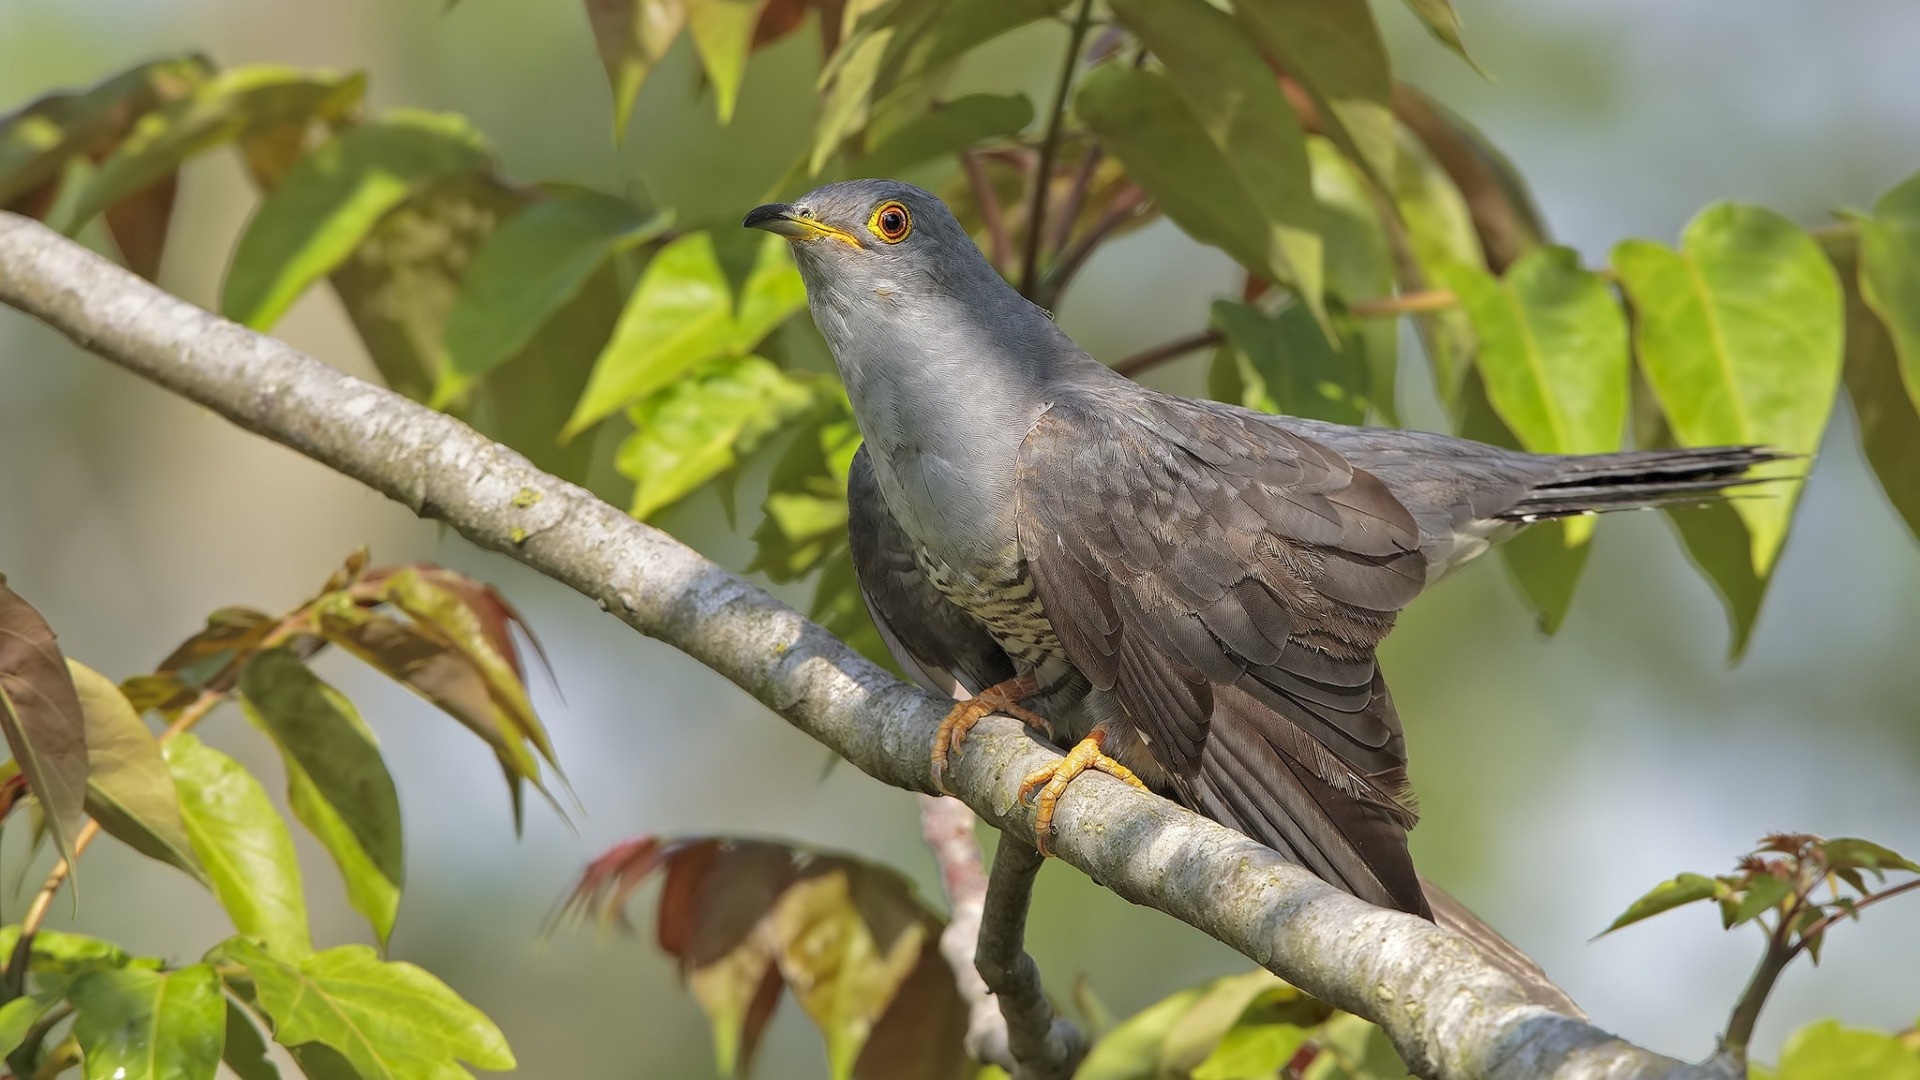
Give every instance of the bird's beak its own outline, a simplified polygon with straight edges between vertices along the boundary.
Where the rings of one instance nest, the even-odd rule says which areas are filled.
[[[761,229],[784,237],[793,241],[810,241],[822,239],[833,239],[857,248],[864,247],[857,238],[842,230],[801,214],[791,204],[768,204],[757,207],[748,213],[742,222],[743,227]]]

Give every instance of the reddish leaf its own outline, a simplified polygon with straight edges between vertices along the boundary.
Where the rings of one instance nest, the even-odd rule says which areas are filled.
[[[514,795],[516,824],[519,819],[519,781],[530,780],[545,794],[539,763],[528,747],[528,734],[519,716],[495,699],[487,677],[468,654],[428,627],[366,610],[342,594],[322,601],[316,612],[320,636],[337,644],[429,700],[480,737],[495,751]]]
[[[785,986],[823,1029],[834,1075],[958,1077],[964,1064],[965,1008],[936,946],[941,923],[913,894],[910,885],[894,871],[843,857],[810,853],[767,842],[705,839],[665,843],[648,838],[621,845],[592,863],[566,902],[571,912],[599,911],[608,920],[639,885],[657,873],[663,877],[658,932],[661,948],[680,961],[684,979],[714,1024],[717,1057],[725,1070],[744,1070]]]
[[[969,1019],[968,1008],[957,987],[950,967],[939,951],[937,937],[926,940],[917,963],[875,1025],[853,1069],[854,1080],[891,1080],[902,1076],[924,1080],[958,1080],[967,1074],[969,1063],[964,1048]]]
[[[178,184],[178,175],[176,171],[105,208],[105,221],[124,262],[130,270],[150,281],[156,279],[161,265]]]
[[[212,64],[197,55],[151,62],[111,77],[83,91],[51,93],[0,119],[0,204],[31,209],[45,200],[49,207],[69,163],[78,158],[103,156],[124,139],[136,120],[167,102],[183,97],[212,75]]]
[[[44,617],[0,579],[0,727],[31,790],[45,810],[48,828],[61,855],[72,862],[73,838],[83,824],[89,762],[82,709],[65,660]]]
[[[512,623],[524,624],[513,609],[488,586],[459,574],[434,567],[401,566],[382,577],[380,597],[459,650],[485,678],[490,696],[506,712],[522,735],[532,742],[549,765],[557,764],[548,736],[528,700],[520,663],[510,630]]]
[[[257,646],[273,628],[275,620],[267,614],[246,607],[227,607],[216,610],[208,616],[206,627],[177,646],[155,669],[163,673],[188,673],[204,668],[207,661],[217,659],[224,665],[237,653],[250,650]]]
[[[761,12],[752,41],[752,48],[756,50],[771,44],[801,28],[810,9],[818,11],[823,56],[830,56],[838,49],[846,0],[769,0]]]

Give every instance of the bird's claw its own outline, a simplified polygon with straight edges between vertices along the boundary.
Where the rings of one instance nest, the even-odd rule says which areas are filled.
[[[1020,705],[1021,701],[1036,692],[1036,685],[1029,677],[1018,677],[983,690],[980,694],[956,703],[936,729],[931,757],[931,775],[934,786],[943,793],[949,793],[944,780],[950,760],[958,756],[962,742],[970,731],[988,715],[1003,714],[1043,729],[1050,727],[1046,719]]]
[[[1036,847],[1042,856],[1051,857],[1052,820],[1057,802],[1072,781],[1087,770],[1103,772],[1142,790],[1149,790],[1148,785],[1126,766],[1104,753],[1105,731],[1097,728],[1077,744],[1060,760],[1033,772],[1023,779],[1018,792],[1020,801],[1034,801],[1036,806],[1035,827]]]

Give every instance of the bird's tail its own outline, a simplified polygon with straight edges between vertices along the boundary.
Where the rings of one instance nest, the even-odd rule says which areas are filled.
[[[1497,516],[1503,519],[1527,522],[1599,512],[1652,507],[1727,497],[1729,489],[1764,483],[1782,477],[1749,475],[1754,466],[1795,457],[1762,446],[1642,451],[1554,458],[1558,467],[1533,486],[1521,500]]]
[[[1584,1019],[1587,1015],[1568,994],[1552,981],[1532,959],[1495,931],[1461,902],[1421,875],[1420,885],[1437,924],[1468,939],[1488,961],[1521,983],[1531,1001],[1561,1014]]]

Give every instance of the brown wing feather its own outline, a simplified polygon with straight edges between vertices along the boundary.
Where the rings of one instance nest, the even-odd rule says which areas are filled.
[[[1023,445],[1018,477],[1020,538],[1046,614],[1069,657],[1095,687],[1113,694],[1182,799],[1212,817],[1230,823],[1367,900],[1427,914],[1404,840],[1414,820],[1400,723],[1374,660],[1374,648],[1427,578],[1417,525],[1382,483],[1325,446],[1238,411],[1183,400],[1129,396],[1092,403],[1059,403],[1042,417]]]

